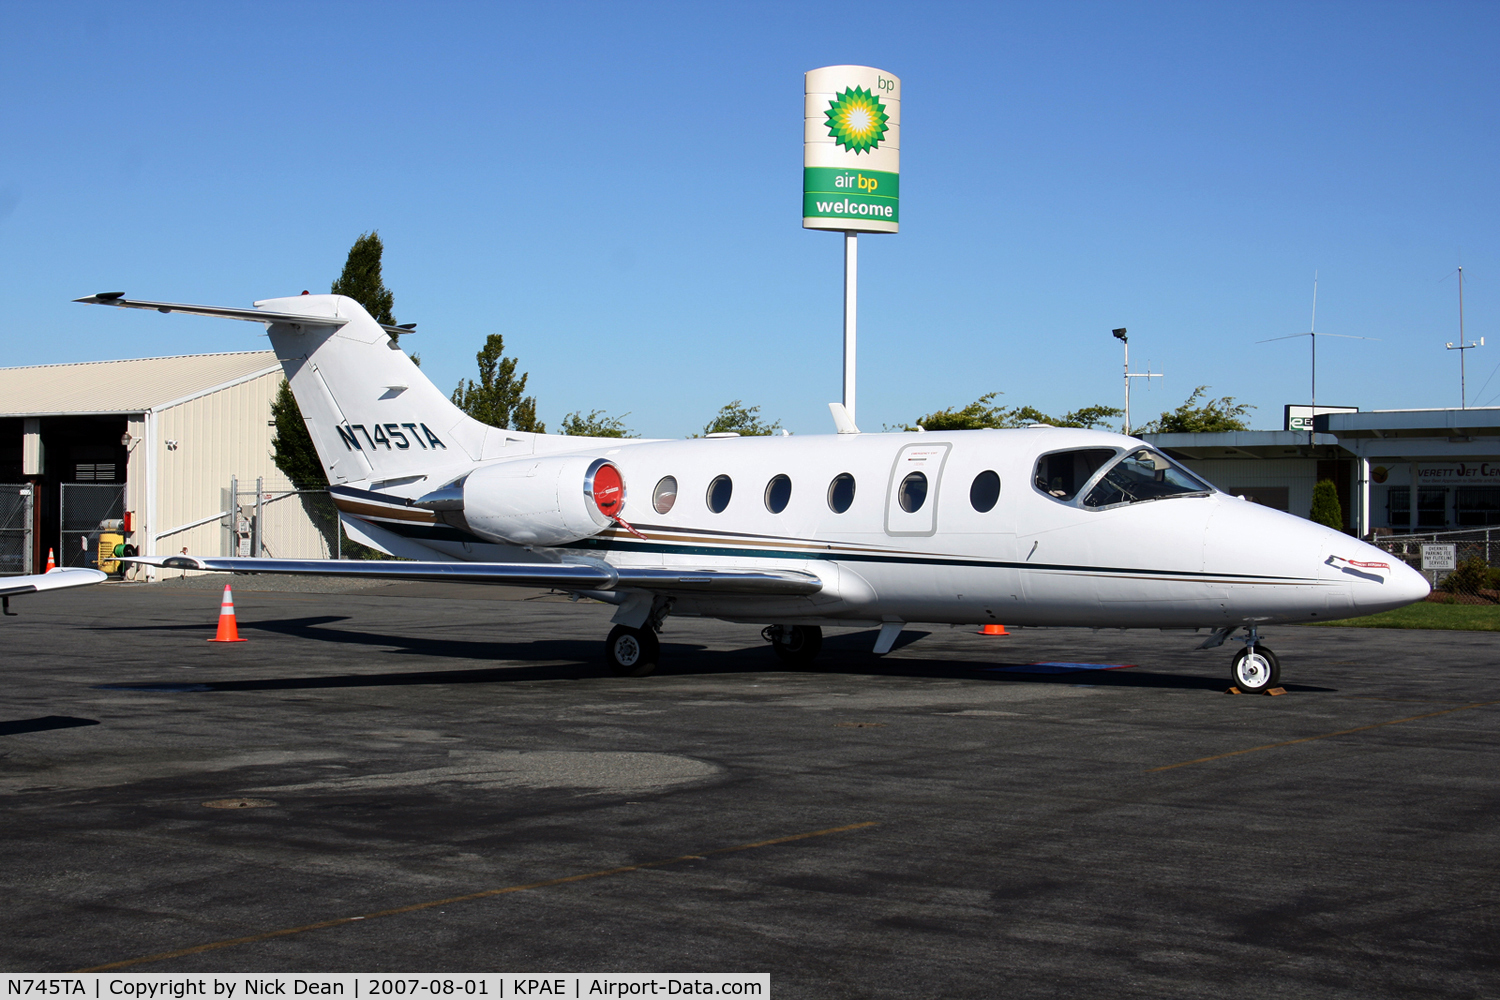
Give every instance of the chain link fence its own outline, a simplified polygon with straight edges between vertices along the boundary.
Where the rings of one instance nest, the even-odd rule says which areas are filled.
[[[1435,588],[1428,601],[1480,605],[1500,605],[1500,527],[1486,527],[1465,530],[1378,536],[1372,542],[1384,551],[1422,573]]]
[[[25,575],[30,569],[32,527],[32,487],[28,484],[0,484],[0,576]]]
[[[260,479],[252,490],[237,480],[231,480],[230,487],[224,491],[225,510],[223,555],[256,558],[326,559],[339,557],[339,536],[337,511],[326,489],[304,490],[271,487]]]
[[[119,531],[124,512],[125,485],[63,483],[60,487],[59,516],[61,524],[57,556],[58,566],[99,568],[98,550],[101,531]]]

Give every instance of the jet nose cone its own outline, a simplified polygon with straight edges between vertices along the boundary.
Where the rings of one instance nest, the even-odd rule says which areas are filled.
[[[1428,581],[1421,573],[1402,562],[1397,561],[1394,565],[1391,581],[1393,591],[1399,598],[1401,606],[1423,600],[1430,594],[1431,587]]]
[[[1346,538],[1342,553],[1333,557],[1331,564],[1337,566],[1350,585],[1350,597],[1354,613],[1358,615],[1369,614],[1400,608],[1424,599],[1431,589],[1425,577],[1393,555],[1366,544],[1358,543],[1356,547],[1348,546]]]

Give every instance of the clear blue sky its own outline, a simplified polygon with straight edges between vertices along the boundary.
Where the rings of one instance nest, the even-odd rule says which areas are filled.
[[[697,431],[725,401],[740,397],[801,434],[832,430],[825,404],[840,397],[841,240],[800,229],[802,72],[822,65],[862,62],[903,78],[902,233],[861,238],[860,424],[873,430],[1000,389],[1002,401],[1054,412],[1121,399],[1117,325],[1131,329],[1132,361],[1168,374],[1133,397],[1136,421],[1178,403],[1198,383],[1256,404],[1255,427],[1279,427],[1282,403],[1308,401],[1306,341],[1255,342],[1308,329],[1313,272],[1321,272],[1318,329],[1381,341],[1320,341],[1319,400],[1372,408],[1458,405],[1457,291],[1452,269],[1465,265],[1467,333],[1492,345],[1470,353],[1470,400],[1500,362],[1499,4],[1334,4],[647,5],[643,4],[7,4],[0,46],[0,364],[14,365],[260,348],[251,325],[78,307],[67,300],[103,289],[178,301],[230,304],[328,287],[361,230],[379,229],[397,320],[421,324],[410,344],[445,391],[472,369],[485,334],[503,333],[552,427],[570,410],[606,409],[649,436]],[[1500,398],[1500,374],[1477,398]]]

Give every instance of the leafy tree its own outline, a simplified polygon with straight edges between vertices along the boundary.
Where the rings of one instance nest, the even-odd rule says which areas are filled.
[[[989,392],[964,408],[950,408],[933,412],[918,419],[917,425],[928,431],[970,430],[1011,426],[1008,420],[1009,409],[993,404],[1000,392]],[[917,426],[909,426],[903,429],[916,430]]]
[[[349,297],[360,303],[379,324],[396,325],[392,312],[394,294],[384,286],[382,275],[383,244],[377,231],[361,234],[350,249],[342,274],[332,285],[331,292]]]
[[[1343,514],[1338,497],[1335,483],[1330,479],[1322,479],[1317,482],[1314,488],[1309,518],[1315,522],[1341,531],[1344,525]]]
[[[909,425],[902,429],[916,430],[918,426],[927,431],[942,431],[1021,427],[1034,423],[1047,423],[1055,426],[1092,428],[1109,418],[1120,416],[1122,411],[1116,408],[1100,405],[1089,406],[1071,412],[1062,417],[1050,416],[1031,406],[1008,408],[995,405],[994,401],[999,392],[991,392],[965,407],[939,410],[918,419],[916,426]]]
[[[474,418],[494,427],[545,434],[545,425],[536,420],[536,398],[523,395],[529,375],[525,373],[516,376],[517,359],[503,357],[504,343],[502,334],[492,334],[487,337],[484,347],[476,354],[480,379],[477,384],[472,380],[461,380],[451,397],[454,404]]]
[[[781,421],[766,424],[759,418],[760,406],[745,407],[740,399],[736,399],[723,407],[712,421],[704,427],[703,434],[736,432],[742,436],[766,436],[774,434],[781,429]]]
[[[561,429],[562,434],[572,436],[627,438],[637,436],[633,430],[626,427],[623,419],[631,414],[627,413],[619,417],[608,416],[601,410],[593,410],[585,418],[580,411],[571,412],[564,418]]]
[[[1255,406],[1236,403],[1234,397],[1224,397],[1208,400],[1200,405],[1196,405],[1209,387],[1201,385],[1196,387],[1186,401],[1174,411],[1163,412],[1159,418],[1138,429],[1139,433],[1200,433],[1248,430],[1250,425],[1244,417]]]

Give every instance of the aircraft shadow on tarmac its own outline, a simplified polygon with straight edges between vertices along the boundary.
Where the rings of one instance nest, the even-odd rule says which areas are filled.
[[[60,716],[48,716],[33,719],[0,721],[0,736],[24,734],[96,725],[101,723],[97,720]]]
[[[241,623],[240,629],[277,633],[322,643],[377,647],[388,652],[461,660],[504,661],[535,664],[431,670],[229,680],[118,681],[99,688],[169,692],[241,691],[441,684],[496,683],[607,677],[599,640],[593,638],[515,641],[424,638],[323,627],[350,619],[346,616],[316,616]],[[751,673],[780,670],[896,677],[984,680],[989,682],[1224,691],[1226,682],[1222,677],[1161,673],[1137,669],[1086,669],[1068,672],[1026,672],[1027,662],[1010,662],[996,658],[921,660],[873,657],[874,630],[828,636],[815,667],[787,667],[780,663],[766,644],[731,650],[711,650],[699,644],[671,642],[670,631],[664,638],[658,676]],[[213,626],[194,625],[95,626],[107,631],[181,631],[205,633]],[[932,634],[924,631],[905,630],[895,646],[898,650]],[[1331,691],[1320,687],[1286,685],[1288,691]]]

